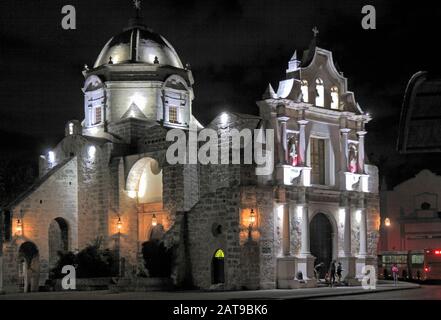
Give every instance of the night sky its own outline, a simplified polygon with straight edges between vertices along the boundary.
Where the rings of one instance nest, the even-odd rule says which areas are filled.
[[[144,1],[142,12],[147,25],[165,37],[175,48],[184,64],[190,62],[195,80],[194,114],[205,124],[223,109],[254,114],[258,113],[255,101],[259,100],[269,81],[277,90],[278,81],[283,79],[288,61],[296,48],[300,54],[307,48],[312,37],[311,29],[315,26],[319,27],[318,46],[332,51],[337,66],[349,80],[349,87],[364,110],[372,114],[374,119],[368,126],[368,153],[372,161],[381,164],[381,170],[391,176],[412,175],[416,167],[409,169],[407,164],[421,161],[422,156],[400,156],[395,152],[399,115],[405,88],[412,74],[420,70],[438,72],[440,59],[436,47],[440,32],[441,12],[434,1],[411,6],[402,1],[330,1],[196,0],[178,1],[166,0]],[[65,123],[71,119],[83,119],[82,70],[84,64],[92,65],[108,39],[122,30],[134,12],[131,0],[50,0],[1,0],[0,8],[0,146],[6,146],[14,152],[29,148],[29,141],[38,142],[38,152],[51,147],[62,137]],[[361,28],[361,8],[367,4],[375,5],[377,15],[377,30],[365,30]],[[74,5],[77,12],[77,30],[62,30],[60,23],[62,18],[61,9],[66,4]],[[437,162],[439,155],[426,158]],[[398,179],[391,177],[391,183]]]

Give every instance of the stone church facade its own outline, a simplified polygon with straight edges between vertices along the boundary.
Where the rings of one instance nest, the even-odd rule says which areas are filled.
[[[334,66],[331,52],[317,47],[314,39],[300,61],[295,54],[289,62],[286,78],[280,82],[277,92],[270,85],[258,103],[259,116],[231,112],[221,114],[205,127],[217,130],[219,136],[227,136],[232,129],[274,129],[274,172],[264,176],[256,175],[255,164],[169,164],[165,157],[171,143],[165,138],[169,129],[181,129],[188,134],[190,128],[203,129],[192,113],[194,79],[190,67],[184,65],[169,42],[143,25],[138,17],[121,33],[108,41],[93,67],[84,69],[84,121],[67,121],[64,140],[40,158],[40,177],[29,190],[2,211],[3,240],[0,267],[0,279],[6,291],[28,290],[35,291],[45,283],[60,251],[79,251],[100,236],[106,248],[117,251],[126,264],[120,277],[137,277],[143,268],[141,249],[143,243],[159,235],[162,242],[174,251],[172,278],[176,286],[188,283],[200,288],[251,289],[313,287],[318,282],[312,268],[321,261],[328,267],[332,259],[343,263],[344,277],[351,283],[361,276],[361,269],[365,264],[375,265],[379,223],[378,175],[376,167],[368,164],[364,152],[365,124],[372,119],[358,105],[352,92],[348,91],[347,80]]]

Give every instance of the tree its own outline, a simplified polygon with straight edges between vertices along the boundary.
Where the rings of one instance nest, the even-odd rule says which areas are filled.
[[[166,248],[162,242],[158,240],[153,240],[143,243],[142,248],[142,252],[145,266],[149,272],[150,277],[170,277],[172,268],[173,248]]]
[[[78,278],[87,278],[106,277],[115,276],[114,272],[117,261],[115,258],[114,253],[108,249],[102,249],[102,240],[98,237],[94,242],[86,247],[76,254],[69,252],[58,252],[59,258],[57,264],[51,271],[51,277],[54,279],[58,279],[64,277],[61,271],[64,265],[71,265],[75,266],[77,273],[76,272]]]

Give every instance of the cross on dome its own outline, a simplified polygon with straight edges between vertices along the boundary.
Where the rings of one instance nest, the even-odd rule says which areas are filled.
[[[135,9],[138,11],[142,10],[141,9],[141,0],[133,0],[133,4]]]
[[[317,36],[319,33],[319,31],[317,27],[315,25],[314,28],[312,30],[313,34],[314,32],[314,37],[318,37]]]

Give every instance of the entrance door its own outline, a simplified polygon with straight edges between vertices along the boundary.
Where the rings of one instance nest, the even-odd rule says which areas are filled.
[[[311,254],[316,257],[315,264],[323,263],[324,265],[319,271],[319,277],[324,278],[326,273],[329,269],[330,264],[332,260],[332,226],[329,220],[326,215],[322,213],[319,213],[315,215],[310,224],[310,244]]]
[[[212,262],[212,266],[213,274],[212,283],[215,284],[223,283],[225,282],[224,269],[224,254],[223,250],[219,249],[220,250],[217,250],[213,258]]]
[[[19,281],[18,283],[20,291],[27,292],[31,292],[38,291],[39,283],[39,275],[40,271],[39,260],[39,253],[38,249],[34,243],[30,242],[25,242],[19,247],[18,258],[18,277]]]

